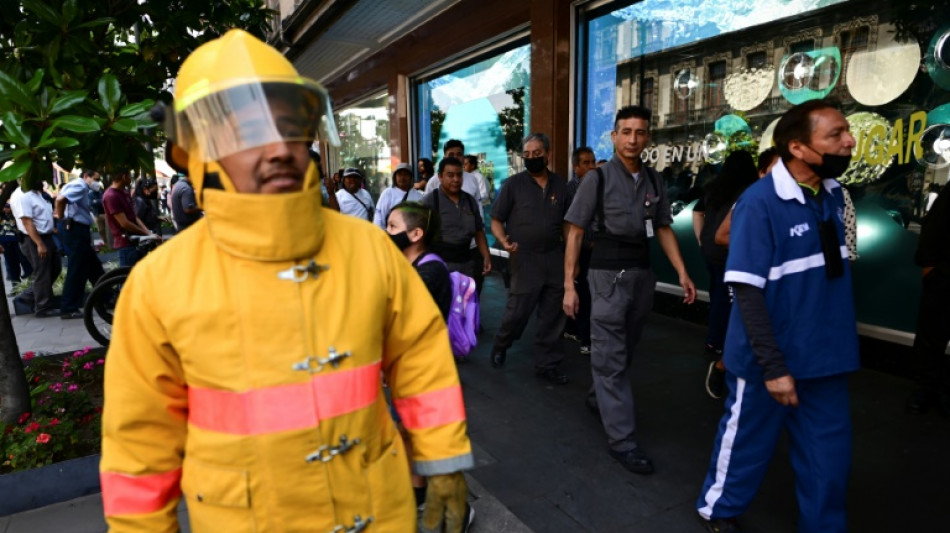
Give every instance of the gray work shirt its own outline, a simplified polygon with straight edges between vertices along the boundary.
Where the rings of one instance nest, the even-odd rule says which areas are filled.
[[[439,241],[463,246],[467,249],[471,240],[477,231],[484,231],[484,225],[478,202],[470,195],[464,191],[460,191],[459,201],[457,204],[445,195],[441,187],[429,193],[422,198],[421,203],[435,210],[436,200],[438,194],[438,209],[441,220],[441,228]]]
[[[543,189],[528,172],[524,171],[512,176],[504,183],[496,199],[491,214],[493,218],[505,224],[508,235],[518,244],[520,250],[535,252],[544,252],[559,248],[563,242],[563,221],[568,205],[568,195],[565,180],[557,174],[549,172],[547,185]]]
[[[643,165],[637,177],[629,172],[616,154],[611,160],[600,168],[604,174],[604,196],[603,205],[606,231],[614,237],[630,242],[642,242],[647,239],[645,218],[652,218],[653,229],[672,225],[672,218],[666,186],[661,176],[652,169]],[[600,229],[600,222],[597,216],[597,190],[598,178],[597,169],[592,169],[583,178],[564,220],[582,228],[592,227],[597,234]],[[648,176],[648,172],[653,174],[653,180]]]

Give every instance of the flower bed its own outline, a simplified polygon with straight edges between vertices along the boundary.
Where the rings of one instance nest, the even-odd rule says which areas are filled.
[[[0,448],[5,453],[0,468],[0,474],[36,468],[62,461],[93,455],[99,453],[104,359],[103,351],[87,347],[68,356],[36,358],[30,351],[24,354],[26,376],[30,389],[32,409],[29,413],[24,413],[16,424],[0,424]]]

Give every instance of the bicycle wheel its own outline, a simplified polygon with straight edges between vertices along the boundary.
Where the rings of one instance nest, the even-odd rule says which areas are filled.
[[[99,282],[87,298],[83,311],[85,327],[92,337],[103,346],[109,346],[115,305],[120,291],[127,278],[127,275],[116,275]]]
[[[94,288],[105,281],[111,278],[116,276],[120,276],[127,277],[130,271],[131,271],[131,267],[118,267],[104,273],[95,283]]]

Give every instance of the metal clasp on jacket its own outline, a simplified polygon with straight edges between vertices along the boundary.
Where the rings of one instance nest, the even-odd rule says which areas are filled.
[[[360,515],[354,515],[354,523],[352,526],[338,525],[328,533],[359,533],[365,530],[373,521],[375,517],[370,516],[364,521]]]
[[[356,438],[350,441],[346,435],[342,435],[339,440],[339,445],[333,446],[323,445],[314,452],[306,456],[307,463],[318,461],[326,463],[332,460],[335,456],[344,454],[355,446],[360,443],[360,439]]]
[[[332,345],[329,349],[329,354],[326,358],[322,358],[315,356],[309,356],[302,361],[293,364],[292,370],[304,370],[308,371],[312,374],[320,372],[328,364],[335,368],[339,366],[343,359],[351,356],[352,351],[341,352],[337,352]]]
[[[282,280],[286,280],[300,283],[312,276],[314,280],[318,278],[320,273],[329,269],[329,265],[319,265],[313,259],[306,265],[295,265],[286,270],[278,272],[277,277]]]

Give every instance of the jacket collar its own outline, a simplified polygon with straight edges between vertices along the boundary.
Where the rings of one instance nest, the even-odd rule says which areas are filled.
[[[800,204],[805,204],[805,197],[802,188],[792,176],[782,160],[780,158],[772,168],[771,173],[776,194],[781,200],[797,200]],[[841,186],[835,179],[826,179],[821,181],[823,186],[828,193],[832,193],[834,189]]]
[[[321,191],[319,187],[311,187],[301,192],[269,195],[261,194],[242,194],[217,190],[205,190],[203,205],[208,230],[212,239],[219,248],[234,256],[261,261],[293,261],[313,257],[321,249],[325,233]]]

